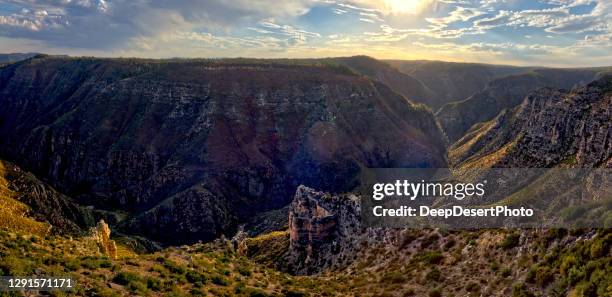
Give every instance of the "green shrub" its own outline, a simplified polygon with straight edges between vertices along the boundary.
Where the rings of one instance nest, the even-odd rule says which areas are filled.
[[[229,280],[226,278],[220,275],[214,275],[211,280],[213,284],[219,285],[221,286],[225,286],[229,285]]]
[[[167,269],[172,273],[177,274],[184,274],[186,271],[185,267],[182,266],[168,259],[165,259],[163,262],[163,266]]]
[[[550,282],[553,278],[553,274],[550,268],[542,266],[541,266],[536,269],[535,276],[535,281],[537,285],[543,286]]]
[[[400,272],[395,271],[391,271],[384,274],[382,278],[381,277],[381,282],[386,283],[394,283],[392,284],[402,283],[406,281],[406,278],[404,274]]]
[[[113,282],[114,282],[121,285],[127,285],[133,282],[137,282],[141,281],[141,277],[137,274],[135,273],[122,271],[115,275],[114,279],[113,277]]]
[[[523,284],[519,284],[521,285],[516,285],[513,287],[512,296],[515,297],[535,297],[535,295]]]
[[[70,271],[75,271],[81,268],[81,261],[78,259],[71,259],[66,261],[64,267]]]
[[[80,263],[81,267],[91,270],[93,270],[99,268],[108,268],[112,267],[112,263],[107,259],[106,258],[92,257],[85,257],[80,260]]]
[[[515,247],[518,246],[518,245],[520,241],[520,235],[515,233],[513,233],[506,236],[500,245],[500,247],[507,250]]]
[[[306,297],[309,295],[305,293],[300,291],[290,290],[285,290],[282,292],[285,297]]]
[[[0,270],[4,275],[15,276],[27,276],[32,275],[34,268],[34,263],[30,260],[18,257],[12,256],[8,256],[1,259],[0,257]]]
[[[512,270],[509,268],[503,268],[501,272],[501,276],[505,278],[510,277],[512,274]]]
[[[477,283],[473,282],[469,282],[465,287],[466,291],[475,293],[480,291],[480,285]]]
[[[162,284],[160,280],[156,278],[152,277],[147,277],[146,280],[147,288],[148,288],[155,291],[160,291],[162,288]]]
[[[248,276],[247,277],[252,275],[251,268],[249,266],[245,265],[240,265],[242,266],[238,267],[238,273],[244,276]]]
[[[435,234],[433,234],[422,240],[421,244],[421,248],[426,248],[438,242],[438,241],[440,237],[439,235],[434,233]]]
[[[455,246],[456,244],[456,243],[455,239],[451,238],[444,244],[444,248],[447,250],[448,250]]]
[[[564,257],[563,258],[560,265],[560,272],[565,275],[567,275],[571,267],[572,267],[578,263],[577,259],[576,259],[575,255],[568,255]]]
[[[442,279],[442,275],[440,271],[438,269],[434,268],[433,268],[426,274],[425,279],[428,281],[432,281],[437,282],[441,280]]]
[[[187,281],[189,281],[191,283],[198,283],[205,284],[207,280],[206,276],[203,274],[199,272],[194,270],[190,270],[185,274]]]
[[[420,254],[416,256],[415,255],[415,260],[420,262],[424,262],[430,264],[437,264],[441,263],[444,258],[442,254],[438,251],[427,251],[425,252]]]

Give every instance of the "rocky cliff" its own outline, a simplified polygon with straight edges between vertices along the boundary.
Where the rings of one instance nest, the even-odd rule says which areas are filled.
[[[425,109],[414,105],[382,84],[354,74],[346,68],[250,60],[182,60],[176,61],[39,57],[5,66],[0,73],[0,154],[32,171],[81,203],[104,209],[126,211],[129,217],[121,223],[124,230],[169,243],[211,239],[224,232],[231,233],[238,223],[258,212],[288,204],[298,185],[303,184],[332,192],[349,190],[360,167],[442,167],[446,165],[444,139],[432,114]]]
[[[506,108],[512,108],[520,104],[526,95],[535,90],[542,87],[549,87],[557,89],[566,89],[585,84],[596,78],[601,69],[538,69],[527,73],[508,76],[491,81],[483,90],[463,100],[446,104],[436,112],[436,116],[449,140],[453,142],[461,138],[468,129],[477,123],[490,120]]]
[[[453,163],[459,166],[478,167],[541,167],[564,166],[592,167],[609,166],[612,153],[612,76],[608,75],[585,86],[568,91],[543,88],[528,95],[519,106],[504,111],[490,121],[476,125],[461,139],[451,147],[450,157]]]

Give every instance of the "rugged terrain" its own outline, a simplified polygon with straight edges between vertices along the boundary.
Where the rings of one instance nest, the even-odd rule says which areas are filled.
[[[356,74],[343,66],[307,65],[252,60],[181,60],[173,61],[98,59],[39,56],[6,66],[0,70],[0,153],[8,159],[44,178],[53,186],[82,204],[104,209],[126,211],[130,216],[122,222],[123,230],[169,243],[189,242],[212,239],[223,233],[233,233],[239,223],[256,213],[288,204],[297,186],[303,184],[330,191],[349,190],[360,167],[442,167],[446,165],[445,142],[431,112],[421,106],[414,105],[381,83]]]
[[[537,69],[527,73],[514,75],[493,80],[482,90],[463,100],[449,103],[443,106],[436,112],[436,116],[449,140],[454,142],[463,136],[468,129],[477,123],[490,120],[503,110],[507,108],[513,108],[522,102],[525,96],[531,92],[543,87],[549,87],[555,89],[568,89],[588,83],[606,71],[602,69]]]
[[[490,120],[476,124],[447,149],[445,138],[429,108],[436,102],[412,94],[430,94],[419,64],[398,77],[397,70],[366,57],[308,60],[154,60],[75,58],[40,56],[0,68],[0,156],[10,161],[0,161],[0,275],[72,276],[79,284],[78,290],[64,295],[89,296],[548,296],[612,296],[612,235],[608,229],[530,230],[503,229],[463,231],[368,228],[360,223],[361,196],[350,192],[361,167],[445,167],[486,169],[496,167],[611,167],[611,76],[606,76],[570,91],[548,88],[529,91],[540,83],[560,82],[572,86],[597,75],[593,70],[567,70],[546,74],[546,69],[518,75],[524,68],[475,65],[471,73],[485,72],[492,81],[481,94],[507,94],[486,97],[496,102]],[[465,91],[458,77],[449,77],[446,87],[459,95],[481,87],[465,82]],[[532,85],[528,78],[535,73],[544,77]],[[416,83],[402,90],[404,80]],[[601,208],[611,211],[605,198]],[[175,247],[157,246],[155,240]],[[431,105],[414,105],[411,100]]]
[[[290,209],[290,225],[288,231],[268,233],[254,238],[239,236],[231,240],[223,238],[209,243],[167,248],[155,253],[135,253],[130,246],[118,241],[116,258],[104,253],[100,241],[92,234],[73,237],[17,231],[0,223],[0,271],[5,275],[47,275],[71,277],[79,284],[73,292],[50,292],[54,296],[525,296],[608,296],[611,292],[612,234],[606,230],[494,230],[466,231],[378,229],[363,228],[355,218],[359,204],[356,196],[328,194],[300,186]],[[34,296],[44,295],[48,292],[33,292]]]
[[[607,75],[585,86],[568,91],[546,88],[540,89],[526,96],[520,105],[503,111],[492,120],[475,125],[465,136],[451,146],[449,156],[455,166],[479,167],[485,165],[489,167],[548,167],[562,165],[586,167],[610,167],[610,159],[612,152],[612,76]]]

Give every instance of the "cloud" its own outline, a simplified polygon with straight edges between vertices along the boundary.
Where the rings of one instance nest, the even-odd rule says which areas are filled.
[[[481,15],[485,13],[477,9],[472,8],[468,8],[459,6],[452,11],[449,16],[438,18],[425,18],[426,21],[434,25],[435,28],[441,28],[439,29],[446,28],[450,24],[461,21],[464,22]]]
[[[593,0],[548,0],[548,4],[559,5],[556,7],[547,9],[533,10],[521,10],[511,11],[501,10],[494,16],[481,19],[475,21],[474,26],[483,30],[487,30],[495,27],[506,26],[517,28],[518,27],[541,28],[546,32],[559,34],[574,33],[579,33],[591,31],[605,32],[612,29],[610,22],[612,15],[612,4],[604,0],[598,1],[596,5],[590,13],[582,14],[572,14],[569,9],[580,6],[595,3]]]
[[[102,0],[8,0],[0,4],[0,35],[15,38],[23,38],[43,41],[55,46],[65,46],[96,49],[113,48],[124,45],[134,39],[152,37],[179,30],[186,31],[206,28],[227,30],[232,27],[266,18],[280,18],[296,16],[306,13],[312,4],[310,0],[291,0],[285,1],[261,0],[256,3],[246,0],[223,1],[219,0],[200,1],[196,0],[179,0],[173,1],[155,0],[117,0],[109,2]],[[18,12],[3,10],[3,5],[23,8]]]
[[[381,18],[378,14],[374,13],[360,12],[359,15],[364,18],[367,19],[372,22],[385,22],[385,20]]]
[[[492,17],[485,18],[477,20],[474,22],[474,26],[481,29],[488,29],[504,25],[507,23],[509,18],[512,14],[510,11],[506,11],[502,10],[498,12],[498,14]]]
[[[268,57],[297,55],[301,57],[340,54],[377,54],[390,58],[413,57],[428,58],[469,59],[495,61],[546,61],[538,64],[557,64],[569,56],[577,61],[612,61],[612,15],[612,0],[538,0],[540,9],[533,9],[533,1],[521,0],[267,0],[205,0],[0,0],[0,49],[95,55],[127,55],[153,57],[192,56],[251,56]]]
[[[306,44],[309,39],[318,38],[322,37],[319,33],[307,31],[290,25],[283,25],[274,23],[272,20],[267,20],[259,22],[259,27],[247,27],[247,29],[255,32],[260,34],[271,35],[275,37],[275,40],[278,47],[286,47],[291,46],[302,45]]]

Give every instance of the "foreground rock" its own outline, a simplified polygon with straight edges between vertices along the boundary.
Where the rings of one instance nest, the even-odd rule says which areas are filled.
[[[117,259],[117,247],[115,241],[110,239],[111,230],[104,220],[101,220],[96,226],[91,228],[90,232],[91,236],[98,245],[102,254],[107,256],[111,259]]]
[[[290,235],[289,270],[299,274],[310,274],[328,269],[332,267],[348,263],[350,255],[356,255],[356,242],[362,238],[363,232],[360,226],[360,205],[359,198],[354,195],[335,196],[328,193],[319,192],[301,185],[296,193],[289,212],[289,231]]]

